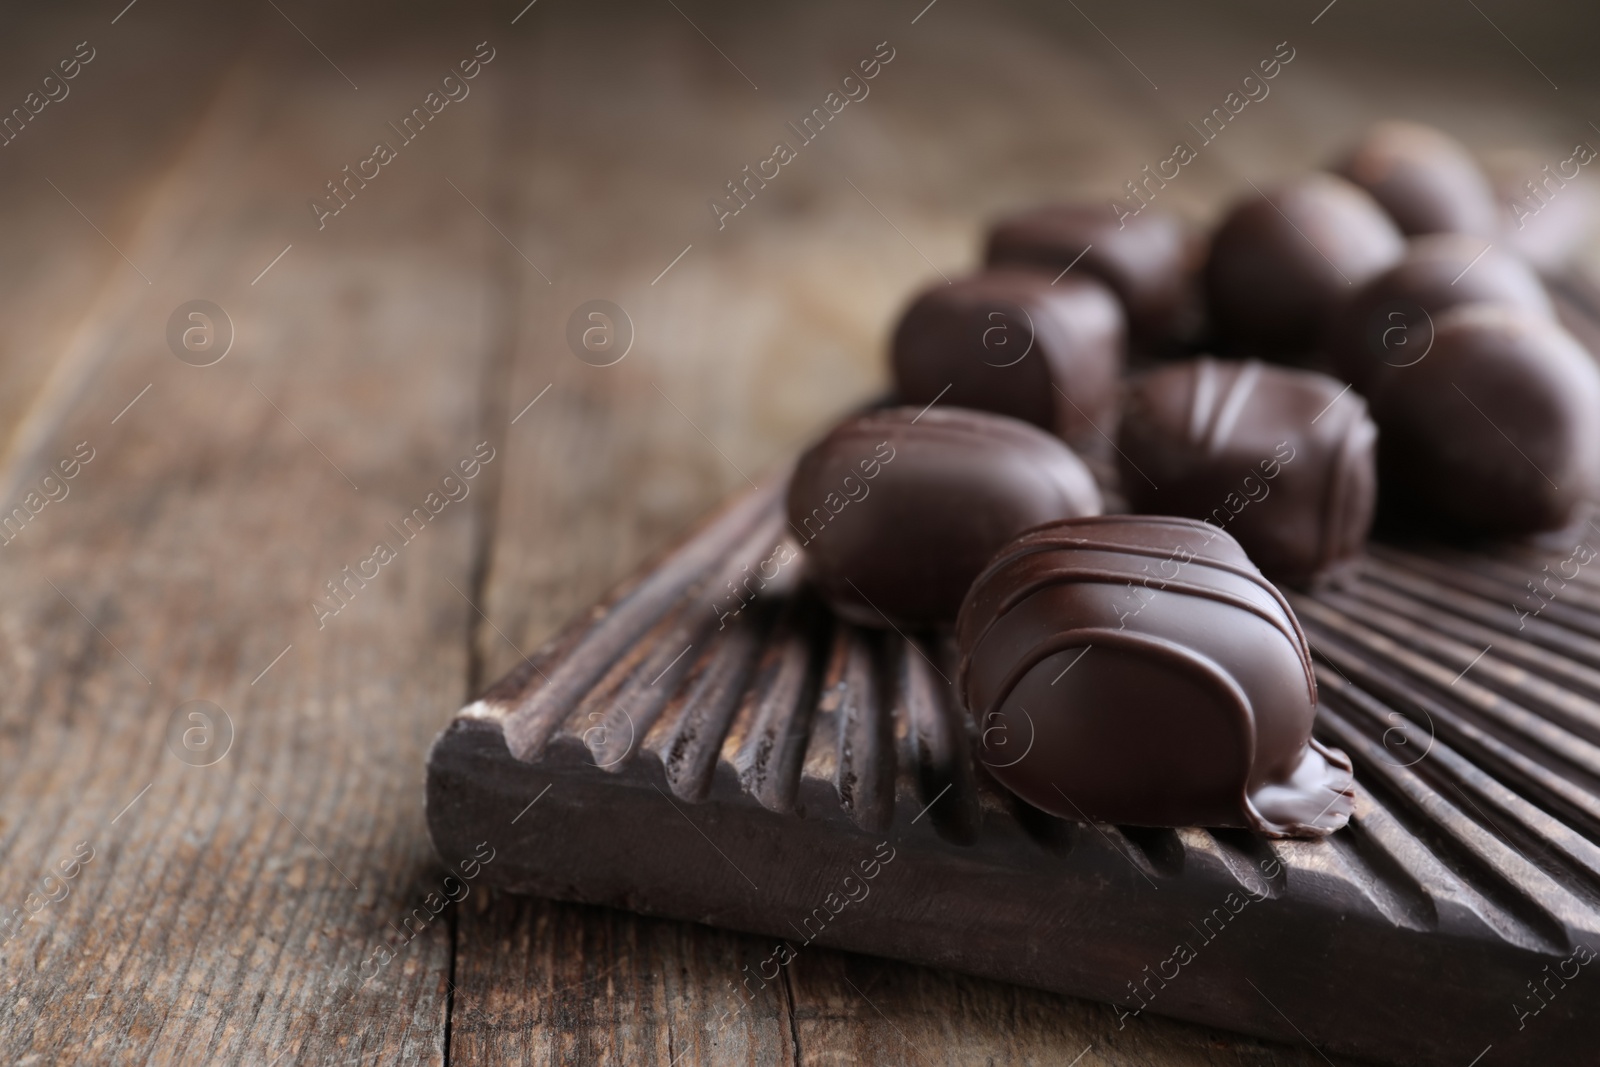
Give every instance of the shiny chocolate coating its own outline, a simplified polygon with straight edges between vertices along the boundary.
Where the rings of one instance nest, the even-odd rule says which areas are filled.
[[[1114,290],[1126,313],[1131,343],[1140,350],[1160,354],[1176,351],[1197,338],[1203,311],[1198,280],[1204,247],[1197,234],[1179,217],[1150,206],[1119,223],[1115,212],[1104,204],[1062,203],[1042,206],[998,220],[989,233],[986,261],[991,267],[1010,266],[1038,269],[1054,279],[1070,268],[1097,278]]]
[[[1118,379],[1125,347],[1125,317],[1111,290],[1090,276],[1072,273],[1055,282],[1033,271],[1009,269],[990,271],[924,290],[905,311],[892,340],[892,366],[899,399],[908,404],[940,403],[1009,415],[1054,432],[1079,446],[1098,437],[1114,421]]]
[[[1249,362],[1225,362],[1204,358],[1168,366],[1142,375],[1129,385],[1119,440],[1124,488],[1133,511],[1201,519],[1228,531],[1265,575],[1279,583],[1301,584],[1359,553],[1370,529],[1376,504],[1375,425],[1362,398],[1328,375]]]
[[[1334,175],[1312,174],[1274,189],[1251,195],[1233,209],[1214,237],[1205,270],[1206,291],[1219,341],[1243,354],[1290,362],[1305,362],[1334,312],[1364,283],[1400,259],[1404,239],[1379,206],[1364,191]]]
[[[1491,184],[1472,156],[1460,142],[1434,127],[1392,119],[1374,125],[1334,170],[1371,193],[1404,234],[1459,233],[1495,240],[1500,227],[1499,214]]]
[[[1431,344],[1435,319],[1451,307],[1472,303],[1505,303],[1544,317],[1555,317],[1551,301],[1539,277],[1519,258],[1476,237],[1460,234],[1438,234],[1410,240],[1402,261],[1368,282],[1335,317],[1330,327],[1326,349],[1335,372],[1369,398],[1376,396],[1400,369],[1422,359]]]
[[[1097,514],[1103,509],[1100,493],[1088,469],[1068,447],[1048,433],[1009,417],[940,406],[925,411],[912,407],[878,410],[844,420],[801,456],[787,491],[787,510],[792,531],[803,546],[812,579],[837,613],[864,626],[922,628],[953,623],[969,584],[993,553],[1024,528],[1061,518]]]
[[[1432,345],[1425,358],[1397,372],[1371,404],[1379,430],[1380,503],[1384,511],[1419,519],[1448,534],[1519,534],[1561,528],[1577,517],[1580,504],[1600,486],[1600,372],[1581,345],[1552,320],[1508,305],[1468,304],[1451,309],[1435,319]]]
[[[1154,826],[1243,827],[1273,836],[1322,836],[1345,825],[1353,806],[1349,758],[1310,739],[1317,699],[1309,648],[1291,608],[1228,534],[1204,522],[1172,517],[1108,516],[1059,522],[1029,530],[1005,547],[975,580],[958,620],[959,667],[956,684],[978,731],[978,755],[994,777],[1024,801],[1066,819]]]

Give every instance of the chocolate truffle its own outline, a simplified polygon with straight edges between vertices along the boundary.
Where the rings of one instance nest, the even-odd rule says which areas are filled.
[[[1434,127],[1403,121],[1386,121],[1374,125],[1334,170],[1369,192],[1405,234],[1462,233],[1493,240],[1499,229],[1499,217],[1491,185],[1473,158],[1461,143]]]
[[[1410,240],[1402,261],[1367,283],[1333,319],[1326,348],[1336,374],[1372,399],[1400,369],[1423,359],[1431,342],[1433,324],[1441,313],[1456,305],[1485,302],[1509,304],[1548,318],[1555,314],[1543,284],[1524,262],[1476,237],[1460,234],[1439,234]]]
[[[1151,206],[1119,223],[1116,213],[1103,204],[1050,204],[1001,219],[990,232],[985,260],[989,265],[1034,268],[1056,278],[1069,268],[1096,277],[1114,290],[1125,310],[1132,345],[1142,350],[1164,354],[1195,340],[1203,313],[1198,280],[1204,247],[1195,232],[1178,217]]]
[[[1379,430],[1380,499],[1385,512],[1409,513],[1451,533],[1517,534],[1559,528],[1575,518],[1580,503],[1600,485],[1600,372],[1578,342],[1550,319],[1508,305],[1472,304],[1453,308],[1435,319],[1432,346],[1425,358],[1397,373],[1371,403]]]
[[[1371,526],[1376,498],[1375,444],[1377,432],[1363,399],[1327,375],[1248,362],[1222,362],[1206,358],[1161,368],[1135,379],[1129,386],[1119,440],[1124,488],[1133,511],[1202,519],[1227,530],[1265,575],[1278,582],[1300,583],[1359,553]]]
[[[1310,739],[1317,699],[1308,644],[1289,605],[1228,534],[1200,521],[1167,517],[1109,516],[1057,522],[1028,531],[1006,546],[975,581],[959,617],[957,687],[978,729],[978,756],[1002,784],[1030,804],[1068,819],[1156,826],[1243,827],[1273,836],[1321,836],[1344,826],[1353,808],[1349,758]]]
[[[1205,270],[1205,285],[1219,339],[1247,354],[1296,361],[1316,345],[1332,313],[1364,283],[1400,259],[1404,240],[1379,206],[1364,191],[1333,175],[1315,174],[1247,199],[1234,208],[1215,235]]]
[[[1009,415],[1053,431],[1077,445],[1097,437],[1114,418],[1118,379],[1125,343],[1124,316],[1111,290],[1091,277],[1074,273],[1053,281],[1035,272],[1010,269],[992,271],[927,289],[914,300],[899,323],[892,341],[892,366],[899,397],[906,404],[924,405],[934,402]]]
[[[839,614],[862,625],[919,628],[952,623],[970,582],[994,552],[1024,528],[1056,519],[1100,513],[1103,503],[1092,476],[1075,454],[1055,437],[1013,418],[939,406],[925,411],[915,408],[886,409],[846,419],[802,455],[788,488],[787,507],[791,527],[805,549],[812,579]]]

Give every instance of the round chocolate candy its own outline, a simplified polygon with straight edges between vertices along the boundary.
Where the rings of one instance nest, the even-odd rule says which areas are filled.
[[[1013,418],[941,407],[924,410],[909,407],[876,411],[844,420],[803,455],[791,479],[786,500],[790,525],[804,547],[813,581],[839,614],[862,625],[916,628],[952,623],[971,580],[999,547],[1025,528],[1064,517],[1098,514],[1103,507],[1099,491],[1085,464],[1057,438]]]
[[[1292,361],[1302,360],[1317,343],[1331,315],[1358,287],[1400,259],[1404,239],[1379,206],[1364,191],[1331,174],[1314,174],[1245,200],[1232,210],[1214,237],[1204,279],[1214,323],[1222,341],[1249,354]]]
[[[1600,372],[1580,344],[1550,319],[1505,304],[1468,304],[1448,310],[1434,320],[1433,342],[1425,358],[1395,374],[1371,404],[1379,430],[1380,498],[1384,511],[1412,515],[1452,533],[1518,534],[1560,528],[1574,519],[1582,502],[1600,486]]]
[[[955,683],[978,729],[979,757],[1006,788],[1036,807],[1066,818],[1137,825],[1243,827],[1274,836],[1320,836],[1344,826],[1353,808],[1349,758],[1310,739],[1317,697],[1308,645],[1289,605],[1229,535],[1204,522],[1172,517],[1108,516],[1059,522],[1029,530],[1004,548],[975,581],[958,619],[959,672]]]
[[[990,231],[985,261],[992,267],[1013,266],[1038,269],[1054,279],[1070,269],[1094,276],[1112,288],[1125,309],[1131,341],[1140,350],[1161,353],[1177,350],[1195,339],[1200,327],[1203,308],[1199,288],[1199,271],[1204,247],[1192,229],[1176,216],[1150,207],[1120,224],[1115,213],[1102,204],[1067,203],[1046,205],[1001,219]]]
[[[1376,498],[1375,445],[1377,430],[1361,398],[1327,375],[1248,362],[1222,362],[1205,358],[1160,368],[1133,380],[1128,389],[1119,440],[1124,488],[1133,511],[1202,519],[1228,531],[1265,575],[1281,583],[1302,583],[1359,553],[1371,526]]]
[[[1329,330],[1326,348],[1336,374],[1372,399],[1399,370],[1424,358],[1432,341],[1433,323],[1441,313],[1457,305],[1483,302],[1508,304],[1551,319],[1555,312],[1542,282],[1524,262],[1476,237],[1460,234],[1438,234],[1411,240],[1401,261],[1363,286],[1353,299],[1337,314]]]
[[[1463,144],[1436,128],[1410,122],[1390,120],[1374,125],[1335,170],[1371,194],[1406,235],[1452,232],[1494,239],[1499,229],[1499,214],[1489,181]]]
[[[1033,271],[995,270],[924,290],[904,313],[892,340],[892,365],[899,398],[907,404],[941,403],[1009,415],[1050,430],[1072,443],[1091,441],[1114,418],[1118,380],[1125,344],[1124,315],[1110,289],[1089,276],[1069,274],[1056,282]]]

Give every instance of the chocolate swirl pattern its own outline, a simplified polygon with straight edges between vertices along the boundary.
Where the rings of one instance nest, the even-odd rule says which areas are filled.
[[[1155,826],[1245,827],[1272,836],[1322,836],[1344,826],[1353,808],[1351,763],[1344,755],[1311,739],[1317,691],[1307,642],[1285,598],[1255,569],[1235,540],[1209,524],[1184,519],[1113,516],[1059,521],[1028,531],[1002,550],[972,585],[957,626],[960,657],[956,686],[980,733],[980,757],[1000,782],[1030,804],[1068,819]]]
[[[1372,522],[1376,497],[1375,454],[1377,430],[1363,399],[1327,375],[1266,365],[1256,361],[1230,362],[1204,358],[1151,371],[1130,384],[1119,443],[1126,491],[1133,511],[1199,518],[1228,531],[1272,580],[1302,585],[1358,554]]]

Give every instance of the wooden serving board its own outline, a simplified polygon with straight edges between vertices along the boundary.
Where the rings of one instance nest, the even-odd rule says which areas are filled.
[[[952,969],[1115,1003],[1120,1027],[1148,1011],[1395,1064],[1576,1062],[1600,1003],[1600,979],[1585,966],[1600,933],[1600,566],[1579,566],[1567,549],[1476,555],[1377,548],[1335,587],[1291,598],[1315,648],[1321,697],[1317,735],[1355,758],[1359,801],[1350,827],[1322,841],[1272,841],[1241,831],[1157,830],[1062,822],[1016,802],[987,776],[950,686],[949,648],[932,638],[864,630],[834,618],[802,582],[800,561],[777,566],[786,534],[776,485],[743,494],[457,714],[435,742],[428,761],[427,816],[438,853],[453,867],[486,841],[496,852],[479,877],[510,890],[691,920],[772,937],[772,953],[727,978],[753,995],[808,945],[825,945]],[[738,615],[729,583],[758,571],[777,575]],[[1539,599],[1524,584],[1558,572]]]

